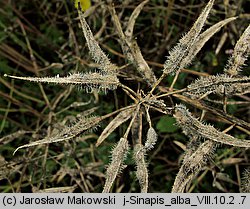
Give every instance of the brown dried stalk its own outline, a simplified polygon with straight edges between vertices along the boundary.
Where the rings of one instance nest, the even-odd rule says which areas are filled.
[[[34,133],[30,131],[19,130],[15,132],[5,136],[1,138],[0,139],[0,144],[5,144],[9,143],[13,140],[17,138],[19,138],[24,135],[28,133]]]
[[[4,179],[8,179],[11,174],[12,176],[12,174],[17,172],[20,171],[20,170],[23,166],[23,161],[17,160],[19,161],[6,161],[4,157],[1,154],[0,157],[0,180]]]

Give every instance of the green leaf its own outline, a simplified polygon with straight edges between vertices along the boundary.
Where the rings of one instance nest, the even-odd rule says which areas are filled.
[[[175,118],[168,116],[164,116],[162,117],[161,117],[159,121],[157,123],[156,128],[159,132],[164,133],[172,133],[176,131],[179,127],[175,125],[176,123],[176,122]]]

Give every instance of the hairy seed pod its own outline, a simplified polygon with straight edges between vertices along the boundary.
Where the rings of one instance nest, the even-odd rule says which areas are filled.
[[[106,174],[106,179],[103,191],[103,193],[109,193],[112,186],[115,179],[123,167],[123,161],[124,161],[126,157],[128,152],[129,146],[128,142],[126,138],[121,138],[120,140],[112,152],[112,160],[110,164],[107,169]]]
[[[187,86],[187,92],[184,94],[192,98],[196,99],[201,98],[210,94],[213,93],[220,95],[230,96],[237,95],[242,95],[250,92],[250,77],[245,76],[243,77],[232,77],[224,74],[220,74],[220,75],[204,77],[198,79],[194,82]]]
[[[35,146],[43,144],[46,144],[58,142],[69,140],[73,138],[78,136],[80,134],[84,133],[84,132],[89,130],[95,128],[100,121],[101,121],[101,117],[98,117],[93,116],[89,117],[82,117],[78,118],[76,122],[72,125],[61,130],[58,134],[47,137],[41,140],[35,141],[25,145],[23,145],[19,147],[15,150],[13,154],[15,154],[19,149],[24,148]]]
[[[173,193],[177,193],[184,192],[184,191],[186,187],[195,177],[211,158],[213,155],[215,147],[215,142],[211,141],[212,140],[207,140],[198,147],[190,156],[186,156],[186,157],[175,179],[175,181],[172,190]]]
[[[145,161],[145,148],[140,144],[136,144],[138,145],[135,145],[133,158],[134,158],[136,165],[136,173],[137,179],[138,179],[140,184],[141,190],[142,193],[146,193],[148,189],[148,174],[147,163]]]
[[[163,74],[173,74],[177,72],[178,70],[183,68],[191,62],[191,59],[185,57],[189,55],[190,50],[193,50],[193,47],[196,47],[195,44],[203,27],[214,2],[214,0],[210,0],[188,33],[182,37],[177,45],[171,50],[169,54],[170,54],[164,64]],[[185,58],[190,61],[188,63],[187,61],[183,62]]]
[[[210,125],[206,125],[201,122],[190,113],[185,106],[181,104],[182,105],[177,105],[176,104],[174,117],[175,117],[178,124],[182,129],[184,133],[185,134],[189,137],[196,137],[208,139],[228,145],[239,147],[250,147],[250,141],[248,140],[241,140],[236,138],[232,136],[219,131],[217,129]]]
[[[148,129],[147,136],[147,140],[146,140],[144,148],[147,150],[149,150],[153,148],[157,141],[157,134],[153,127],[151,127]]]
[[[99,67],[103,72],[110,73],[115,73],[117,70],[118,69],[116,65],[112,64],[106,54],[104,53],[95,39],[89,26],[87,23],[81,10],[78,10],[79,17],[81,25],[89,50],[91,56],[98,65],[99,63],[100,67]]]
[[[246,169],[243,173],[243,174],[241,186],[241,192],[248,193],[250,192],[250,168]]]
[[[225,73],[232,76],[236,76],[241,70],[241,69],[250,53],[250,25],[249,25],[241,36],[239,40],[237,42],[234,49],[232,56],[229,58],[228,63],[224,70]]]
[[[65,77],[60,77],[59,74],[55,77],[22,77],[6,75],[5,76],[16,79],[25,80],[35,82],[42,82],[60,84],[64,84],[79,85],[83,87],[86,91],[95,89],[104,91],[108,90],[112,90],[116,89],[119,84],[119,81],[117,77],[113,74],[106,74],[95,72],[92,72],[88,73],[84,73],[86,74],[79,73],[75,73]]]

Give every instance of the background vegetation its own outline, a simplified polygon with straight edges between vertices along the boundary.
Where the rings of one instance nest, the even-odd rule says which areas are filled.
[[[45,137],[47,133],[60,132],[60,128],[66,124],[70,124],[78,114],[88,110],[95,115],[105,115],[132,103],[130,99],[121,89],[104,93],[95,92],[88,94],[77,87],[46,84],[40,84],[4,78],[4,74],[23,76],[65,76],[72,72],[88,72],[95,69],[96,65],[89,56],[88,49],[80,27],[77,12],[73,2],[60,0],[21,0],[17,1],[1,0],[0,5],[0,161],[0,192],[33,192],[44,191],[87,192],[102,192],[105,180],[105,170],[110,161],[110,152],[115,144],[126,129],[128,123],[119,127],[99,147],[95,146],[97,138],[112,119],[104,120],[90,132],[73,140],[21,149],[13,155],[14,150],[19,146]],[[184,0],[178,1],[151,0],[146,4],[136,22],[134,34],[144,57],[157,76],[161,75],[163,65],[169,50],[190,28],[207,2],[192,0],[188,1]],[[230,23],[208,41],[189,68],[183,70],[175,86],[178,90],[183,88],[196,78],[206,75],[215,75],[222,72],[233,49],[235,44],[249,23],[249,12],[250,4],[249,0],[234,1],[216,0],[206,26],[210,26],[223,19],[234,16],[240,16],[237,20]],[[174,118],[156,112],[151,115],[151,119],[158,134],[158,141],[154,148],[148,153],[147,158],[149,174],[149,192],[170,192],[181,163],[188,139],[177,125]],[[250,150],[223,145],[218,147],[212,162],[204,168],[190,186],[188,192],[239,192],[243,170],[248,167],[250,162]],[[99,44],[113,62],[120,66],[119,79],[135,91],[145,84],[132,66],[127,64],[119,44],[119,40],[109,14],[105,8],[103,1],[92,1],[92,6],[87,12],[87,20]],[[116,180],[112,192],[139,192],[140,188],[135,176],[134,163],[129,155],[126,161],[126,167]],[[249,123],[250,115],[250,101],[249,94],[233,98],[236,102],[228,106],[228,113]],[[127,22],[132,12],[141,1],[132,1],[114,1],[117,13],[122,14],[121,22]],[[218,117],[208,113],[205,119],[222,130],[230,126]],[[240,139],[249,139],[249,134],[234,127],[229,133]],[[162,82],[162,86],[171,84],[174,76],[169,76]],[[250,75],[248,61],[242,72],[243,75]],[[179,103],[177,98],[169,98],[169,102]],[[199,110],[192,108],[193,113]]]

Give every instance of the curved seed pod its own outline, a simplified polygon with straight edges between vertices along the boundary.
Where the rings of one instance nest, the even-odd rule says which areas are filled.
[[[198,137],[213,140],[211,141],[219,142],[223,144],[225,144],[238,147],[250,147],[250,140],[242,140],[235,138],[232,136],[221,132],[214,128],[213,126],[204,124],[197,119],[193,117],[191,113],[188,111],[184,105],[177,105],[175,108],[175,112],[174,116],[176,119],[178,124],[182,129],[184,133],[185,134],[190,137]]]
[[[23,145],[19,147],[14,151],[13,155],[20,149],[39,145],[52,143],[59,142],[71,139],[86,131],[90,129],[92,129],[97,126],[97,125],[101,120],[103,118],[99,117],[92,116],[92,117],[87,118],[85,117],[79,118],[77,122],[75,122],[75,124],[69,127],[66,127],[57,134],[55,136],[47,137],[41,140],[35,141],[25,145]]]
[[[148,129],[147,136],[147,140],[146,140],[144,148],[147,150],[149,150],[153,148],[157,141],[157,134],[153,127],[151,127]]]
[[[139,182],[141,188],[141,192],[143,193],[147,193],[148,187],[148,173],[147,164],[145,160],[145,147],[142,147],[144,146],[140,144],[136,144],[134,148],[134,152],[133,157],[135,161],[136,165],[136,175]]]
[[[143,7],[147,2],[147,1],[148,0],[144,1],[139,5],[136,8],[132,14],[127,28],[126,34],[124,34],[120,21],[113,6],[109,6],[110,14],[111,12],[112,19],[116,28],[118,35],[120,39],[122,50],[128,61],[132,63],[136,68],[136,70],[140,73],[143,78],[149,85],[154,85],[152,84],[156,82],[156,78],[154,74],[154,73],[147,63],[143,57],[140,49],[135,39],[131,38],[133,34],[131,34],[133,28],[134,22],[137,16]]]
[[[232,76],[236,76],[241,71],[241,67],[243,66],[248,57],[250,53],[250,25],[249,25],[241,36],[239,40],[237,42],[234,49],[232,56],[229,58],[228,63],[224,70],[225,73],[230,75]]]
[[[100,69],[105,72],[108,73],[115,73],[117,70],[118,69],[116,65],[112,64],[107,56],[102,50],[96,40],[95,40],[90,28],[86,21],[82,12],[79,8],[78,10],[79,18],[80,20],[82,29],[90,52],[90,54],[96,63],[100,65]]]
[[[132,40],[130,44],[130,47],[132,56],[132,60],[130,60],[136,67],[137,71],[141,74],[143,78],[149,85],[153,85],[156,81],[156,78],[153,71],[152,70],[148,65],[144,58],[138,45],[136,41],[137,40]]]
[[[145,5],[146,4],[150,1],[149,0],[145,0],[139,4],[134,10],[131,15],[128,22],[126,30],[124,33],[127,38],[127,39],[131,41],[132,39],[133,33],[135,22],[141,11]]]
[[[107,169],[106,174],[106,179],[103,191],[103,193],[109,193],[112,186],[115,179],[123,167],[123,161],[124,161],[126,157],[128,152],[129,146],[128,142],[126,138],[121,138],[120,140],[112,152],[112,160],[110,164]]]
[[[196,47],[196,42],[204,24],[213,5],[214,1],[215,0],[210,0],[188,33],[182,37],[177,45],[171,50],[167,59],[164,64],[163,74],[173,74],[186,65],[190,63],[187,62],[182,62],[185,57],[189,54],[190,50],[194,47]]]
[[[183,59],[180,65],[181,66],[188,66],[196,55],[201,49],[208,40],[217,32],[224,26],[230,22],[236,19],[236,17],[232,17],[221,21],[212,26],[198,36],[196,41],[195,43],[190,49],[187,56]]]
[[[187,86],[187,91],[185,94],[191,97],[196,99],[201,98],[205,96],[207,96],[212,93],[216,93],[216,94],[228,96],[237,95],[242,95],[250,92],[250,77],[245,76],[243,77],[233,77],[223,74],[221,74],[221,75],[202,77],[194,82]]]
[[[60,84],[65,84],[80,85],[84,87],[86,88],[84,89],[95,89],[107,91],[105,90],[109,89],[107,90],[112,90],[116,89],[119,84],[119,81],[115,75],[111,74],[103,74],[96,72],[92,73],[87,73],[83,74],[79,73],[72,74],[68,76],[64,77],[60,77],[58,74],[56,77],[22,77],[6,75],[4,75],[11,78],[25,80],[35,82],[42,82]]]
[[[250,192],[250,168],[246,169],[243,173],[243,176],[241,186],[241,192],[248,193]]]
[[[185,189],[187,185],[188,185],[207,163],[207,162],[213,155],[215,147],[215,142],[211,141],[212,140],[207,140],[198,147],[196,151],[194,151],[192,155],[188,156],[186,156],[185,160],[182,165],[175,179],[175,181],[172,189],[172,193],[177,193],[184,192]]]

